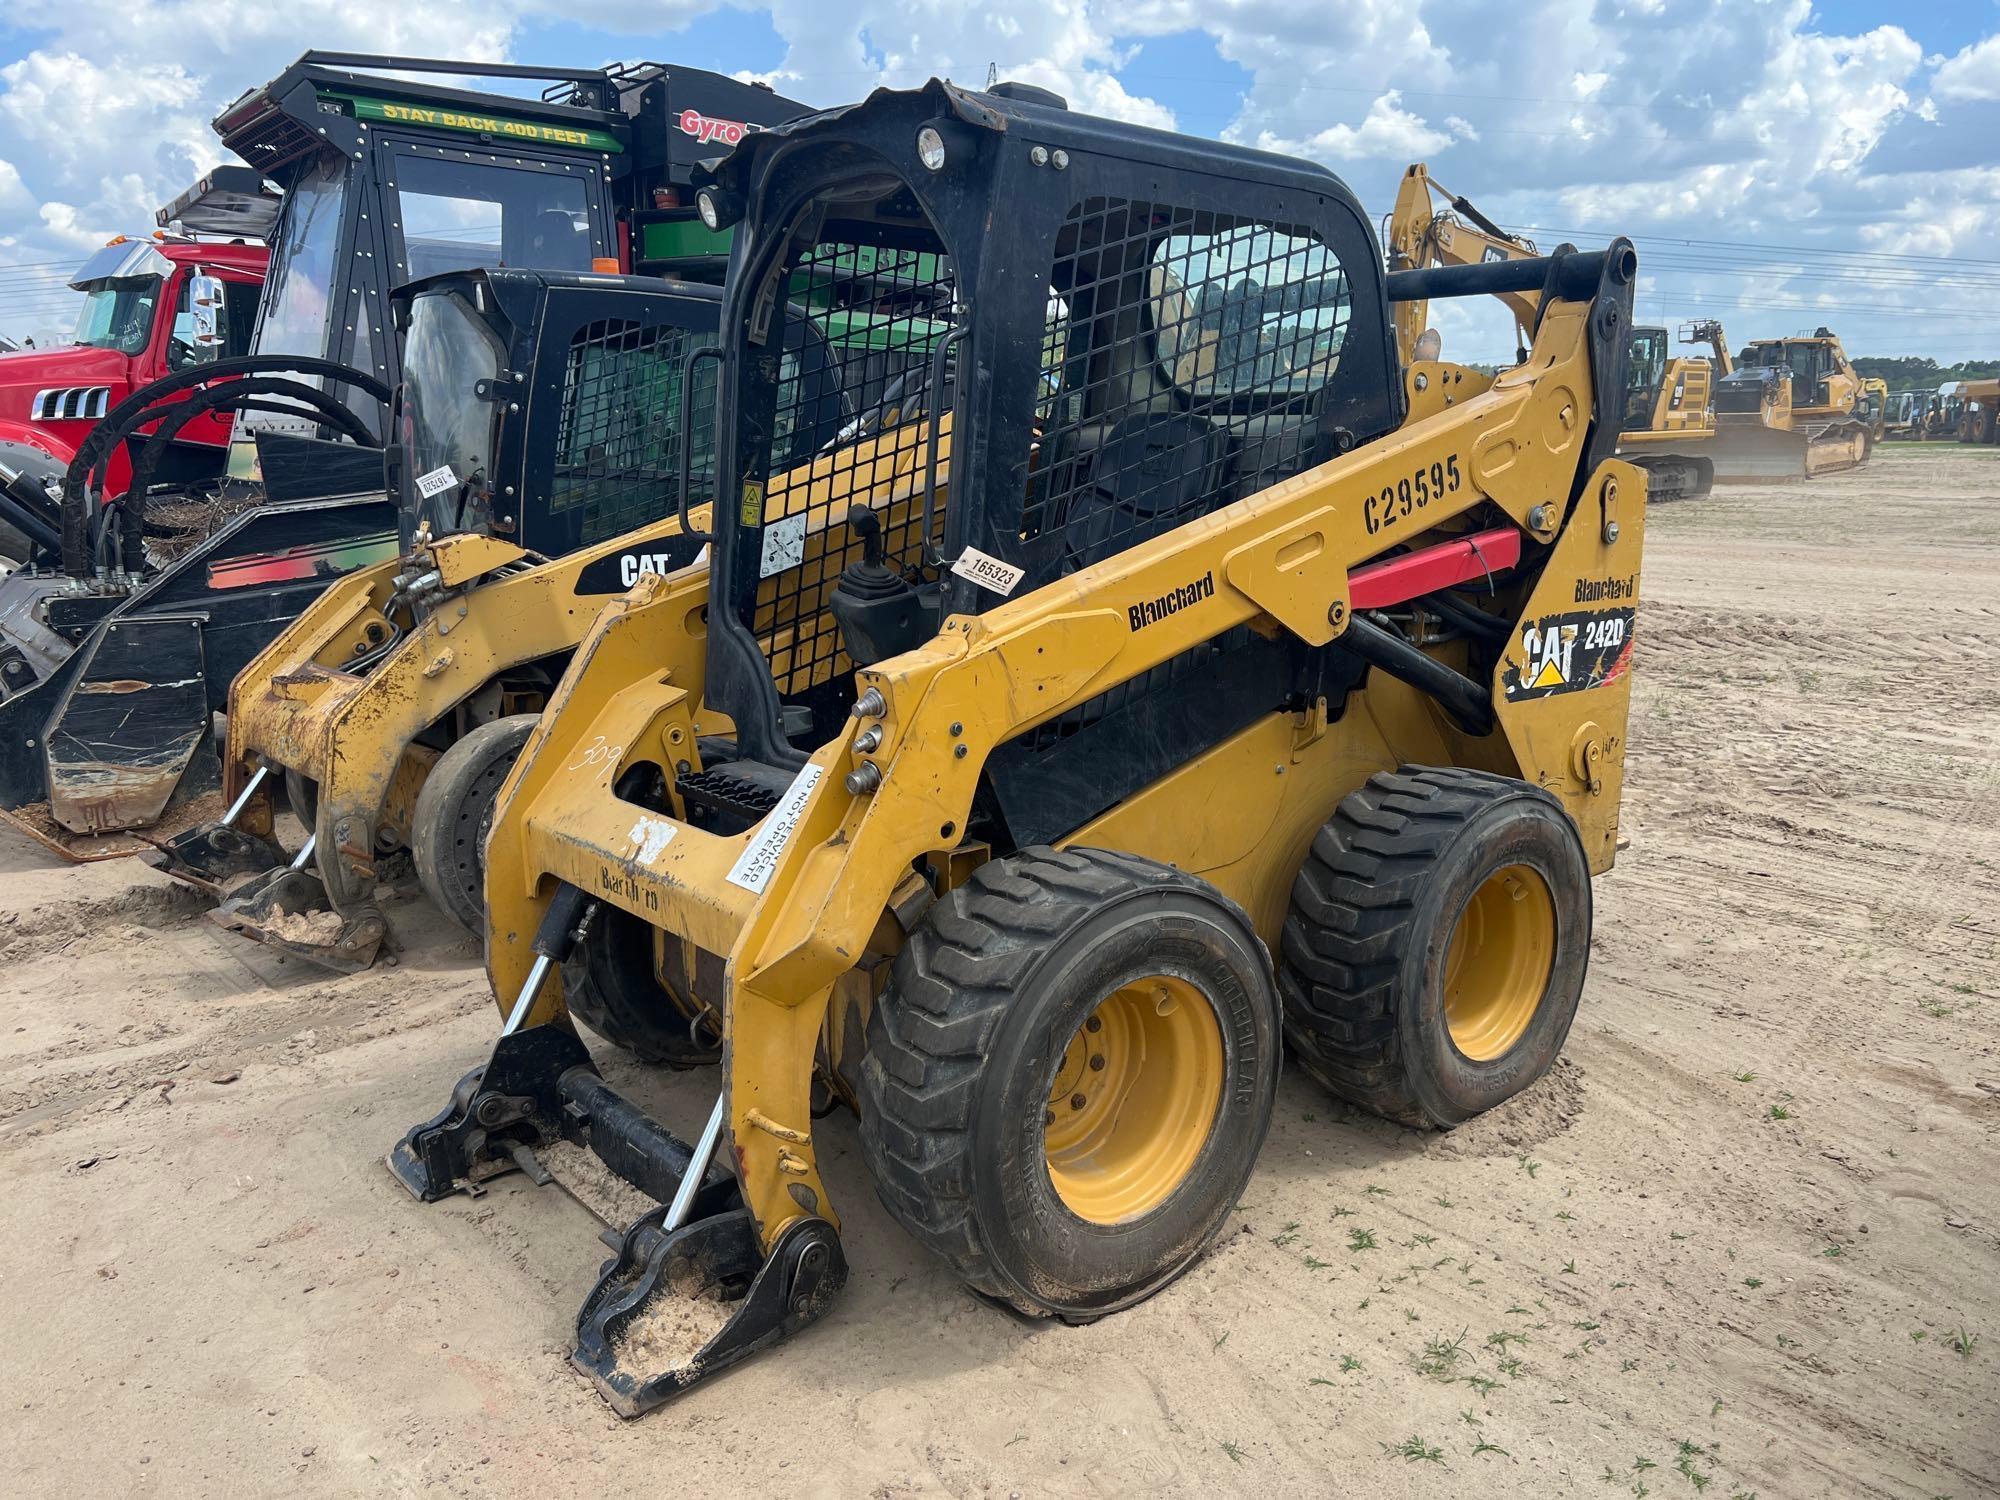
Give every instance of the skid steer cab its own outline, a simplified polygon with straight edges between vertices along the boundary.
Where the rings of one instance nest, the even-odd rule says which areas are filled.
[[[166,843],[151,862],[220,896],[213,918],[226,927],[328,967],[348,971],[371,964],[387,928],[373,894],[386,858],[408,850],[423,890],[458,927],[482,932],[480,846],[493,797],[574,647],[601,604],[645,575],[671,575],[698,562],[706,545],[685,523],[712,487],[714,364],[689,357],[713,345],[722,295],[716,287],[642,277],[499,269],[446,273],[398,290],[395,316],[405,344],[387,473],[399,505],[400,555],[335,583],[234,680],[229,703],[226,813]],[[800,317],[788,332],[779,372],[798,414],[779,446],[803,454],[834,439],[849,418],[840,375],[816,326]],[[271,789],[281,783],[305,832],[301,848],[288,852],[273,839]]]
[[[931,83],[747,139],[699,189],[711,224],[740,223],[723,312],[711,566],[643,582],[594,621],[498,795],[486,848],[487,963],[505,1026],[490,1059],[391,1151],[393,1172],[426,1202],[476,1184],[566,1137],[660,1201],[629,1226],[580,1315],[573,1359],[621,1413],[640,1413],[821,1316],[847,1273],[821,1120],[834,1100],[857,1109],[865,1168],[894,1217],[978,1293],[1028,1315],[1085,1323],[1165,1288],[1217,1238],[1251,1171],[1272,1112],[1283,1043],[1328,1090],[1412,1126],[1448,1128],[1536,1083],[1565,1040],[1586,971],[1593,874],[1612,863],[1622,779],[1646,488],[1615,447],[1635,260],[1631,247],[1392,275],[1350,191],[1316,164],[1078,115],[1040,91]],[[831,294],[869,264],[877,329],[946,318],[918,399],[799,465],[780,446],[798,415],[774,357],[792,321],[858,311]],[[1542,295],[1529,357],[1499,375],[1395,359],[1391,300],[1533,291]],[[605,1085],[573,1021],[647,1059],[707,1068],[715,1106],[691,1145]]]

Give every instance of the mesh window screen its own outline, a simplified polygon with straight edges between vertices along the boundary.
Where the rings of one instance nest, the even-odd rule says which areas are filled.
[[[1041,429],[1037,478],[1022,516],[1023,545],[1041,568],[1063,573],[1100,561],[1318,462],[1320,395],[1335,371],[1350,312],[1346,280],[1331,251],[1305,233],[1162,206],[1099,199],[1074,212],[1058,243],[1038,400]],[[1042,751],[1155,696],[1252,642],[1250,631],[1238,630],[1191,649],[1030,732],[1021,748]]]
[[[1035,480],[1023,509],[1020,533],[1029,562],[1044,576],[1085,567],[1318,462],[1320,398],[1337,365],[1350,314],[1347,281],[1333,253],[1306,232],[1172,206],[1094,198],[1069,215],[1050,276],[1050,313],[1038,402],[1041,420]]]
[[[851,673],[825,600],[844,567],[862,554],[850,541],[845,517],[857,503],[868,503],[881,515],[887,562],[906,569],[922,568],[922,498],[933,356],[950,326],[954,288],[949,263],[939,254],[825,241],[804,252],[792,269],[787,291],[795,317],[801,309],[830,344],[854,418],[826,451],[784,465],[791,435],[805,426],[815,394],[806,382],[780,383],[774,415],[772,456],[766,480],[757,601],[752,627],[764,648],[780,696],[791,697]],[[948,474],[950,379],[946,372],[939,447],[939,494]],[[942,529],[941,503],[932,534]]]
[[[583,508],[580,542],[586,545],[617,536],[666,515],[674,506],[678,481],[681,387],[689,334],[671,326],[646,327],[624,319],[585,324],[573,335],[568,357],[549,507],[552,514]],[[713,489],[713,423],[700,415],[714,407],[715,364],[703,361],[695,371],[696,418],[690,505],[705,503]]]

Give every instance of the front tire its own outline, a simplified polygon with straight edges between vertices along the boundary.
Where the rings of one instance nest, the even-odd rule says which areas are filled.
[[[987,865],[936,903],[906,942],[870,1018],[860,1091],[862,1143],[883,1202],[914,1237],[945,1259],[970,1287],[1028,1314],[1084,1323],[1143,1299],[1188,1269],[1221,1231],[1248,1178],[1271,1117],[1280,1062],[1279,1012],[1267,955],[1243,911],[1200,879],[1141,858],[1106,851],[1030,849]]]
[[[517,714],[481,724],[462,737],[440,756],[422,783],[412,816],[411,851],[421,887],[434,903],[468,934],[484,937],[484,844],[498,792],[540,716],[533,714]]]
[[[1296,881],[1283,935],[1280,974],[1287,1036],[1302,1067],[1335,1094],[1405,1125],[1448,1129],[1508,1099],[1541,1078],[1551,1068],[1571,1027],[1585,977],[1593,915],[1588,863],[1574,825],[1553,796],[1520,780],[1470,770],[1407,767],[1376,775],[1344,801],[1318,835]]]

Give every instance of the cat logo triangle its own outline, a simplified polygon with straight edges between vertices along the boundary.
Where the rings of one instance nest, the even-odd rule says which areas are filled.
[[[1560,687],[1565,685],[1566,680],[1561,671],[1557,655],[1552,653],[1544,662],[1541,668],[1528,686],[1535,689]]]

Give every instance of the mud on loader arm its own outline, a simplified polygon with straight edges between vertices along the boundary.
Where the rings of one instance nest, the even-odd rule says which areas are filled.
[[[1624,739],[1625,656],[1603,674],[1589,723],[1545,681],[1572,605],[1605,578],[1636,595],[1645,488],[1640,471],[1611,458],[1634,259],[1623,241],[1605,253],[1424,275],[1395,285],[1393,295],[1482,295],[1530,284],[1552,292],[1529,360],[1488,383],[1468,372],[1448,398],[1441,383],[1414,397],[1410,419],[1396,432],[977,616],[954,616],[921,647],[858,672],[856,717],[813,756],[775,812],[751,831],[723,836],[685,821],[672,790],[650,807],[617,795],[645,764],[691,769],[703,695],[705,574],[646,583],[599,616],[502,790],[487,851],[490,977],[505,1012],[548,947],[548,915],[579,894],[725,957],[725,1093],[718,1107],[745,1226],[765,1255],[757,1279],[795,1277],[790,1311],[739,1311],[693,1365],[650,1378],[620,1365],[620,1333],[678,1266],[701,1261],[651,1214],[634,1226],[580,1323],[578,1362],[622,1412],[637,1413],[817,1315],[845,1272],[813,1136],[813,1064],[836,986],[863,961],[914,861],[956,848],[988,758],[1003,743],[1237,625],[1282,632],[1314,646],[1342,639],[1422,683],[1406,656],[1381,651],[1355,616],[1356,572],[1410,540],[1418,568],[1435,564],[1440,526],[1497,507],[1542,571],[1490,679],[1477,685],[1498,732],[1467,757],[1546,787],[1575,818],[1594,869],[1610,864]],[[470,1074],[448,1110],[407,1137],[391,1161],[412,1191],[431,1198],[530,1115],[552,1129],[590,1067],[565,1019],[560,984],[552,978],[514,1017],[488,1071],[511,1070],[540,1048],[561,1053],[561,1072],[509,1100]],[[1457,747],[1475,738],[1437,706],[1435,732]],[[1143,606],[1171,597],[1181,606],[1150,616]]]

